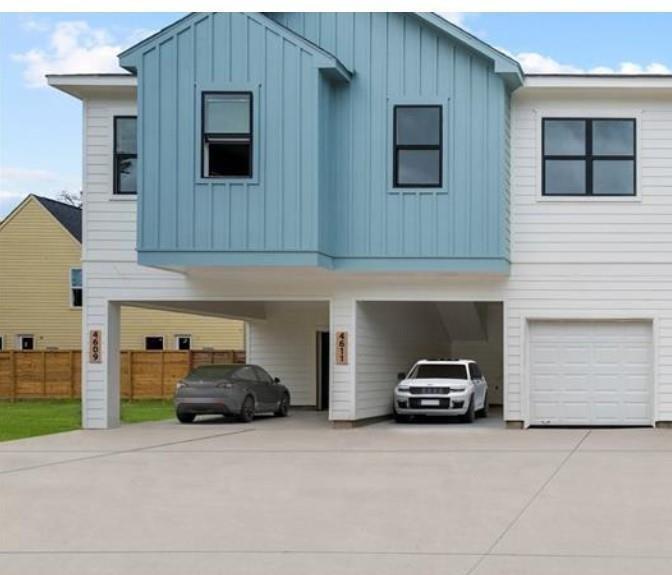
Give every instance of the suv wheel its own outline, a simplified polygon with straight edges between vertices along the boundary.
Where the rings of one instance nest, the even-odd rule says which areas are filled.
[[[478,410],[477,414],[476,412],[477,417],[481,418],[485,418],[488,416],[489,408],[489,401],[487,393],[486,394],[484,400],[484,404],[482,409]]]
[[[473,393],[470,399],[468,408],[466,412],[462,417],[462,421],[466,423],[473,423],[475,419],[475,406]]]

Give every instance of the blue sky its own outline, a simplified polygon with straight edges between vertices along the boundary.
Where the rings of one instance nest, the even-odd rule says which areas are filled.
[[[66,14],[33,14],[0,14],[0,218],[4,217],[29,192],[56,197],[61,190],[75,191],[80,189],[81,173],[81,105],[77,100],[44,86],[43,73],[111,72],[115,67],[115,53],[178,18],[183,14],[150,13]],[[669,32],[672,28],[672,14],[515,14],[481,13],[445,15],[494,46],[504,49],[517,57],[527,72],[642,72],[665,73],[672,71],[672,53],[669,49]]]

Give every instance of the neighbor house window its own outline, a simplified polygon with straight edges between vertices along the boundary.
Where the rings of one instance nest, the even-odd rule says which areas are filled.
[[[3,338],[4,337],[0,336],[0,351],[3,351],[4,348],[3,343]]]
[[[24,351],[34,350],[34,336],[27,334],[21,334],[17,336],[18,344],[18,349]]]
[[[394,109],[393,131],[394,135],[394,162],[393,186],[398,188],[417,187],[429,188],[442,187],[442,107],[435,105],[396,105]]]
[[[72,268],[70,271],[70,305],[73,307],[82,307],[82,298],[83,294],[82,279],[82,270],[79,268]]]
[[[542,192],[544,196],[636,196],[636,123],[634,119],[566,119],[554,118],[543,120],[543,187]]]
[[[202,97],[202,173],[203,177],[214,178],[239,177],[246,178],[252,176],[252,92],[203,92]]]
[[[176,349],[181,350],[191,350],[191,335],[176,335]]]
[[[145,338],[145,350],[164,350],[164,338],[161,336],[149,336]]]
[[[137,194],[137,138],[136,134],[137,118],[130,116],[118,116],[114,118],[114,194]]]

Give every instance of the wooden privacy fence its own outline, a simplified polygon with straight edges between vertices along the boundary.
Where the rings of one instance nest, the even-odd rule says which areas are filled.
[[[56,350],[52,351],[10,351],[0,352],[0,399],[52,398],[77,398],[81,396],[81,352],[77,350]],[[122,398],[129,399],[167,398],[173,395],[176,382],[194,367],[216,363],[245,363],[245,352],[236,350],[148,351],[129,351],[121,351],[120,385]]]

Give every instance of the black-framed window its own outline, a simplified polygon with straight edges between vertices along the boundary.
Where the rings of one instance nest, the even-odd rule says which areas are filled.
[[[542,179],[543,183],[542,194],[546,196],[636,196],[636,120],[631,118],[548,118],[543,120],[542,131],[542,152],[543,156]]]
[[[394,135],[393,150],[393,184],[395,188],[442,188],[442,148],[443,144],[442,127],[442,105],[395,105],[393,113],[393,131]]]
[[[137,194],[137,117],[133,116],[114,116],[114,194]]]
[[[253,173],[253,96],[251,92],[202,92],[202,177],[207,178],[250,178]]]
[[[145,350],[151,351],[152,350],[164,350],[164,338],[161,336],[146,336],[145,339]]]

